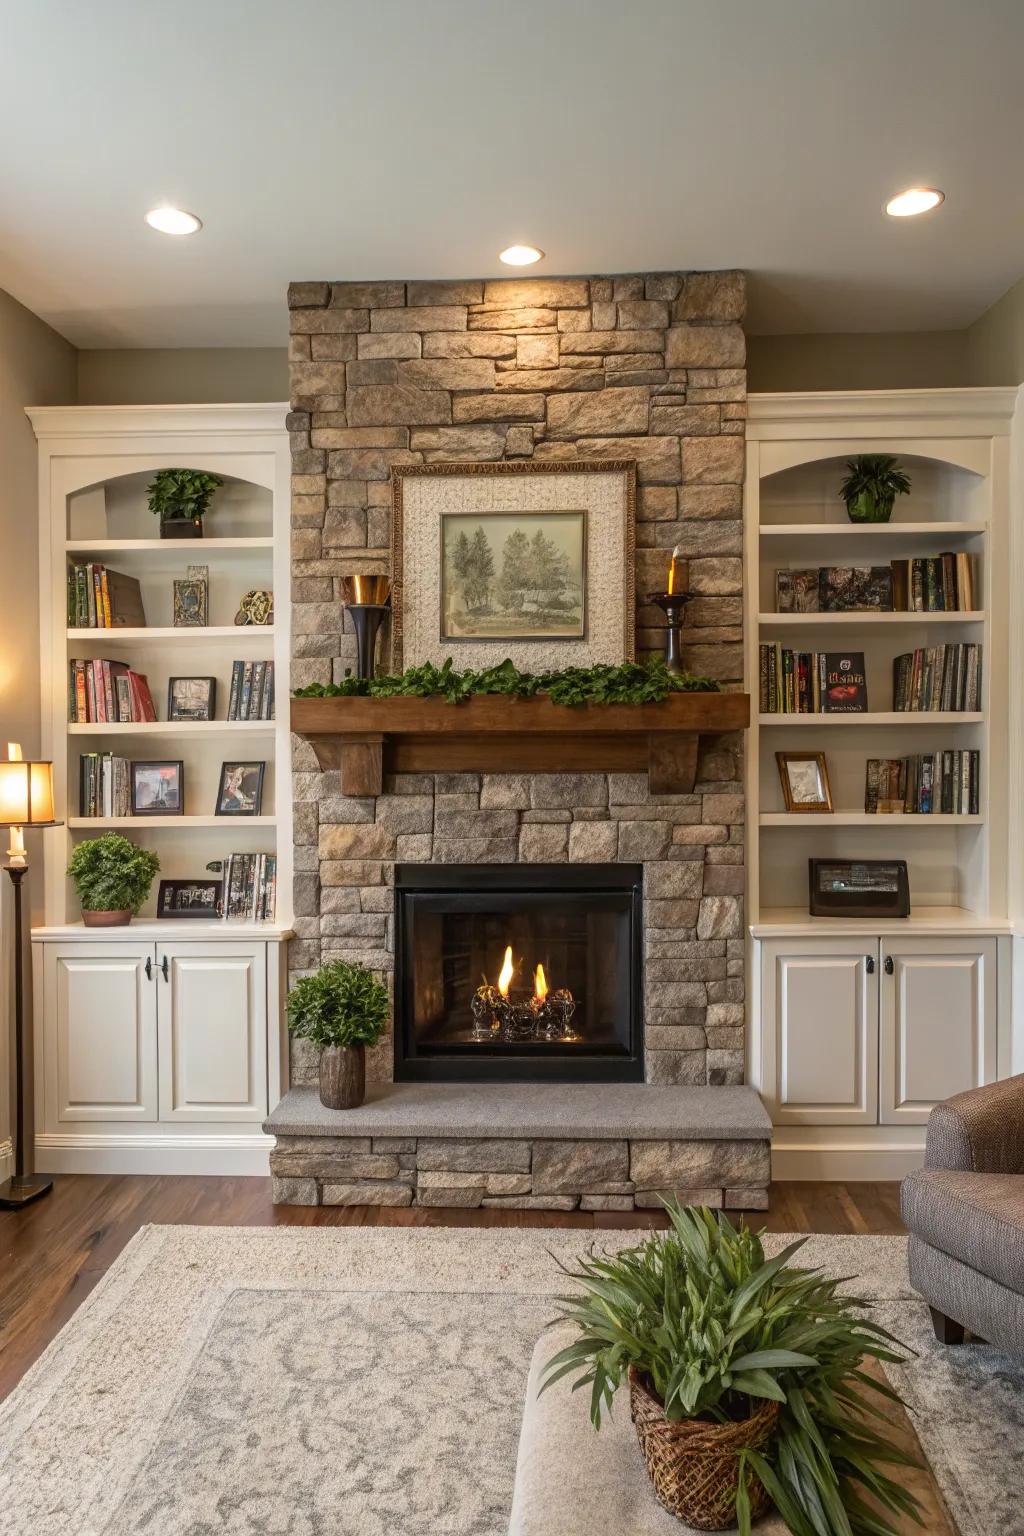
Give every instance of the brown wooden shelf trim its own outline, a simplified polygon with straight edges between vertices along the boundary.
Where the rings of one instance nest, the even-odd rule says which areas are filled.
[[[659,704],[565,707],[546,698],[520,699],[484,694],[455,705],[436,699],[307,698],[291,700],[291,729],[309,742],[323,771],[340,769],[342,793],[352,796],[379,795],[386,772],[521,772],[648,771],[651,791],[660,794],[692,792],[696,777],[700,736],[744,729],[749,725],[750,696],[742,693],[675,694]]]

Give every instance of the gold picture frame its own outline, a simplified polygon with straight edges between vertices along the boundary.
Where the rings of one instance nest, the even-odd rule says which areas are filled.
[[[524,671],[543,671],[572,665],[617,664],[636,659],[635,543],[636,463],[632,459],[599,461],[443,463],[392,466],[391,607],[391,670],[430,661],[439,664],[450,654],[457,667],[482,667],[510,657]],[[532,519],[531,529],[543,514],[583,516],[582,631],[568,635],[551,632],[529,635],[502,633],[452,635],[444,615],[443,532],[446,517],[465,514]]]
[[[786,813],[791,814],[830,814],[834,811],[825,752],[797,752],[777,751],[775,755],[781,781]]]

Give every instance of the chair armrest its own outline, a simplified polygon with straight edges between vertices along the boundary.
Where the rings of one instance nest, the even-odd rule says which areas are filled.
[[[1020,1075],[956,1095],[931,1111],[927,1127],[925,1167],[953,1170],[1010,1174],[1024,1173],[1024,1075]]]

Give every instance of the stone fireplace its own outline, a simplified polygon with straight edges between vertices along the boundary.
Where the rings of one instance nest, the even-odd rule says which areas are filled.
[[[339,584],[347,573],[388,569],[391,465],[468,460],[636,459],[638,476],[636,575],[639,654],[659,651],[663,617],[642,595],[663,586],[671,550],[680,545],[696,595],[685,613],[683,664],[738,689],[742,676],[741,579],[745,393],[742,273],[659,273],[618,277],[438,282],[298,282],[290,288],[293,475],[293,686],[336,679],[354,664],[354,639],[345,627]],[[703,737],[693,794],[655,795],[643,773],[396,774],[377,796],[346,797],[335,772],[320,772],[309,745],[297,740],[294,760],[296,937],[289,948],[292,972],[304,973],[331,959],[359,960],[393,979],[407,931],[405,894],[433,882],[436,894],[455,865],[526,890],[563,873],[565,887],[583,890],[613,869],[637,888],[629,897],[640,961],[629,980],[637,1011],[612,1029],[594,1013],[596,1072],[661,1085],[735,1085],[742,1082],[744,1001],[742,737]],[[384,1039],[369,1064],[372,1080],[461,1074],[452,1051],[416,1031],[414,999],[400,1009],[405,1036]],[[556,1079],[573,1059],[565,1042],[540,1059]],[[312,1082],[315,1064],[293,1050],[293,1083]],[[583,968],[578,930],[565,931],[563,953]],[[456,967],[478,966],[479,956],[464,931]],[[594,972],[575,981],[591,1011]]]

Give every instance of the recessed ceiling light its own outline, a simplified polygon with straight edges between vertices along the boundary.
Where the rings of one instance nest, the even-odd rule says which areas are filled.
[[[531,245],[513,244],[499,253],[499,260],[506,264],[517,266],[523,266],[535,263],[543,259],[545,253],[538,248]]]
[[[899,218],[919,215],[937,207],[944,201],[945,194],[935,188],[915,187],[906,190],[895,196],[887,202],[885,210],[890,216]]]
[[[146,212],[145,221],[149,226],[160,232],[171,235],[185,235],[197,232],[202,228],[202,221],[192,213],[169,206],[161,206]]]

